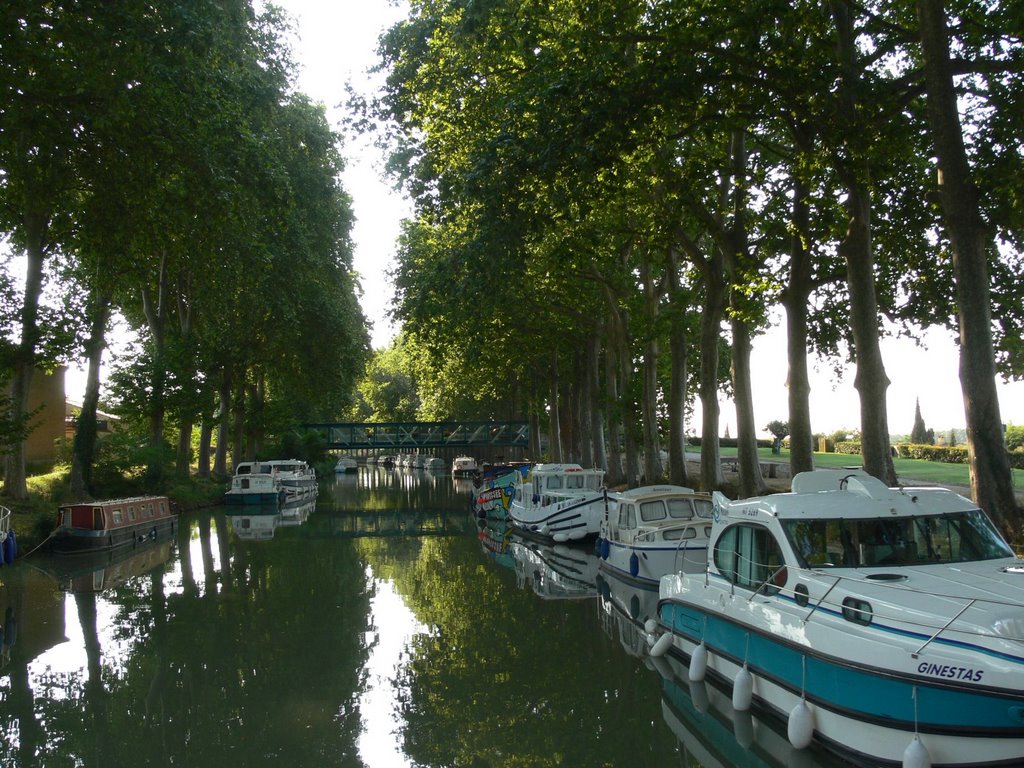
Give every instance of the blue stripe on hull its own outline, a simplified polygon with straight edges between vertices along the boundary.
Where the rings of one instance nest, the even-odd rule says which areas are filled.
[[[993,691],[974,691],[924,678],[916,678],[877,668],[872,668],[820,654],[721,616],[706,613],[670,600],[662,600],[658,612],[664,624],[695,644],[704,639],[709,651],[740,665],[746,660],[751,672],[799,695],[805,678],[807,700],[853,719],[913,731],[915,719],[913,689],[917,687],[917,718],[919,731],[970,736],[1024,737],[1024,695]]]

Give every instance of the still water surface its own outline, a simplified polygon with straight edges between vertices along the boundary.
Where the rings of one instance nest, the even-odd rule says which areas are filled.
[[[4,617],[0,681],[0,766],[291,766],[523,768],[630,766],[831,766],[837,763],[817,753],[792,751],[779,729],[731,711],[730,696],[711,687],[691,688],[680,663],[647,658],[640,624],[655,611],[656,596],[604,578],[590,549],[540,546],[491,527],[480,531],[468,510],[469,482],[418,470],[361,467],[358,474],[324,479],[314,509],[295,510],[284,516],[233,517],[221,509],[184,516],[174,541],[146,548],[109,567],[36,556],[0,571],[0,616]]]

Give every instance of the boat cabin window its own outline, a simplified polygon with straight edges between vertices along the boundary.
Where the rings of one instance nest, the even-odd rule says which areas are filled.
[[[731,526],[719,537],[714,552],[714,563],[721,574],[732,583],[738,586],[751,589],[760,589],[768,583],[770,587],[782,585],[769,583],[775,577],[781,574],[783,584],[785,580],[785,572],[778,573],[784,562],[780,546],[770,531],[762,526],[744,523]]]
[[[128,520],[132,521],[136,520],[136,512],[134,506],[128,507]]]
[[[570,489],[582,489],[587,487],[586,481],[587,477],[582,474],[575,475],[567,475],[565,478],[565,488]]]
[[[696,538],[697,534],[697,529],[691,526],[670,528],[663,531],[663,536],[665,540],[686,540]]]
[[[619,514],[619,527],[629,529],[636,527],[636,514],[634,504],[621,504]]]
[[[709,499],[696,499],[692,502],[696,511],[696,515],[701,518],[708,519],[713,519],[714,505]]]
[[[887,518],[796,520],[783,521],[783,527],[794,549],[807,566],[821,568],[919,565],[940,562],[964,562],[1013,557],[1013,551],[996,531],[986,515],[978,509],[950,514]]]
[[[550,490],[555,489],[561,489],[563,486],[562,481],[562,477],[557,475],[547,476],[545,486],[543,487]]]
[[[117,508],[112,511],[111,519],[114,524],[120,524],[123,520],[123,513],[121,509]]]
[[[243,464],[238,466],[236,473],[237,475],[250,474],[252,470],[251,465]]]
[[[643,502],[640,505],[640,518],[645,522],[651,522],[666,519],[667,515],[664,501],[658,500]]]

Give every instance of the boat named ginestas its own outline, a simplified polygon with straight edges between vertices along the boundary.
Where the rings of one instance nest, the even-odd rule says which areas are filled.
[[[713,503],[710,495],[677,485],[649,485],[615,493],[609,491],[607,511],[602,522],[598,547],[602,568],[657,590],[662,575],[676,572],[703,573],[707,563],[707,547],[711,531]]]
[[[534,464],[525,475],[517,472],[514,493],[508,511],[508,521],[525,534],[548,539],[557,543],[580,540],[598,535],[605,513],[606,493],[603,484],[604,470],[596,468],[585,469],[578,464],[564,463]]]
[[[732,687],[734,708],[742,711],[755,702],[786,719],[789,739],[798,748],[815,741],[859,765],[1003,766],[1024,764],[1024,565],[981,510],[966,498],[942,488],[892,488],[861,471],[817,470],[796,475],[791,492],[731,502],[716,494],[707,570],[701,574],[672,573],[661,578],[657,621],[648,622],[652,656],[671,652],[687,660],[690,680],[714,679]]]
[[[316,493],[317,483],[315,470],[302,460],[275,460],[239,462],[229,488],[224,497],[225,505],[270,505],[281,504]]]
[[[69,554],[104,551],[133,546],[146,541],[157,539],[174,531],[178,515],[174,506],[166,496],[142,496],[98,501],[86,501],[61,505],[58,511],[57,527],[52,536],[50,547],[54,553]]]

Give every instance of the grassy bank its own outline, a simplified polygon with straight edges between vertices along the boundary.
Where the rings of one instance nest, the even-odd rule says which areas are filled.
[[[902,482],[910,484],[915,481],[965,487],[969,486],[969,467],[965,464],[955,464],[897,457],[893,458],[894,469]],[[854,455],[831,453],[814,453],[814,467],[822,469],[836,469],[861,466],[860,456]],[[785,450],[778,454],[773,454],[770,449],[759,449],[759,456],[762,462],[775,462],[788,464],[790,459],[789,451]],[[1024,489],[1024,470],[1012,469],[1014,489]],[[735,457],[736,448],[721,448],[722,457]]]
[[[0,496],[0,504],[11,510],[11,526],[17,536],[19,556],[29,553],[47,539],[55,528],[57,507],[61,504],[71,500],[68,485],[68,466],[59,466],[49,473],[29,476],[27,480],[29,499],[22,501]],[[170,478],[162,491],[154,491],[143,483],[141,479],[128,479],[116,489],[97,488],[95,498],[114,498],[162,493],[168,496],[182,512],[219,504],[225,489],[225,482],[193,477],[186,481]]]

